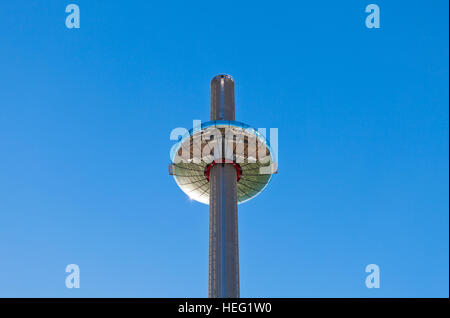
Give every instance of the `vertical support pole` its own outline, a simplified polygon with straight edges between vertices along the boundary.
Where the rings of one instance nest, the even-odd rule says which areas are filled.
[[[239,261],[238,238],[237,193],[237,181],[236,170],[230,163],[222,163],[213,165],[210,172],[210,206],[209,250],[209,284],[208,293],[210,298],[237,298],[240,296],[239,289]],[[230,75],[218,75],[211,80],[211,120],[235,120],[234,85],[234,81]],[[222,142],[222,152],[224,155],[224,147],[225,139],[223,135]]]

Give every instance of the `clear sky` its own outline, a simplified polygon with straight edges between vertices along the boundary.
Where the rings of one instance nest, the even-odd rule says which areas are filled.
[[[0,297],[207,297],[208,263],[208,206],[189,200],[168,174],[171,129],[178,127],[192,128],[192,119],[209,120],[209,81],[218,73],[230,73],[236,81],[236,119],[258,128],[279,128],[279,172],[261,195],[239,207],[240,279],[242,297],[449,297],[449,80],[448,1],[231,1],[26,1],[3,1],[0,5]],[[372,2],[380,5],[381,29],[367,29],[365,7]],[[74,263],[80,266],[81,289],[66,289],[66,265]],[[67,29],[65,7],[72,2],[80,5],[80,29]],[[380,266],[380,289],[365,288],[366,264]]]

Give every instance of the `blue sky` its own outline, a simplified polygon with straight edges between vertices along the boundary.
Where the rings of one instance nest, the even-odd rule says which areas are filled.
[[[208,206],[189,200],[167,173],[171,130],[176,127],[191,128],[193,119],[209,120],[209,80],[218,73],[230,73],[236,81],[236,119],[256,127],[279,128],[279,171],[263,194],[239,207],[241,297],[448,297],[449,277],[449,84],[448,1],[376,1],[381,10],[381,29],[367,29],[364,24],[367,1],[194,1],[29,1],[2,1],[0,15],[0,297],[207,297],[208,268]],[[80,5],[81,29],[65,28],[65,6],[72,2]],[[65,288],[65,267],[72,262],[80,266],[81,289]],[[380,266],[381,289],[365,288],[365,265],[373,263]]]

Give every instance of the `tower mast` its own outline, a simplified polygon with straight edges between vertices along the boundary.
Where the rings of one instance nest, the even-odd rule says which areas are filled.
[[[210,173],[209,236],[209,297],[216,298],[239,298],[239,265],[238,232],[237,195],[237,173],[235,168],[232,164],[225,161],[225,136],[222,134],[222,162],[211,167]],[[222,120],[235,121],[234,81],[230,75],[218,75],[211,80],[211,121]]]
[[[191,199],[209,205],[209,270],[208,293],[210,298],[240,298],[239,273],[238,221],[238,213],[237,204],[251,200],[262,192],[269,182],[273,174],[277,172],[277,166],[270,146],[265,137],[254,129],[243,123],[235,121],[234,80],[230,75],[222,74],[214,77],[210,83],[211,95],[211,120],[198,127],[194,127],[181,137],[178,143],[171,151],[171,158],[172,162],[169,166],[169,174],[174,176],[176,183]]]

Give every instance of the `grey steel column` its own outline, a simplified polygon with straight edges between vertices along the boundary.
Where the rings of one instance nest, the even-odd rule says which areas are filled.
[[[237,298],[240,296],[239,289],[239,262],[238,237],[237,192],[237,180],[236,170],[232,164],[228,163],[219,163],[211,167],[210,174],[210,218],[209,241],[209,297],[214,298]],[[227,75],[218,75],[211,80],[211,120],[235,120],[234,87],[234,82],[231,76]]]

